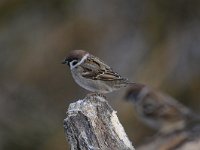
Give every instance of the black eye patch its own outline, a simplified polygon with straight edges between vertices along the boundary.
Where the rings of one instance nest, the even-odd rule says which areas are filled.
[[[75,59],[72,63],[73,66],[77,64],[79,62],[76,60]]]
[[[73,58],[66,58],[65,60],[65,64],[66,62],[69,67],[70,65],[70,63],[71,61],[73,66],[77,64],[78,62],[78,60]]]

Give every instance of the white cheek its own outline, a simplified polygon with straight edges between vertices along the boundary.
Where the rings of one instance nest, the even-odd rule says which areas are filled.
[[[86,54],[80,61],[81,62],[79,62],[75,65],[73,65],[73,62],[75,61],[71,61],[70,64],[70,68],[71,70],[80,65],[86,60],[89,55],[90,54]]]
[[[73,64],[75,60],[74,60],[70,62],[70,68],[71,70],[75,68],[76,67],[78,63],[75,65],[73,65]]]

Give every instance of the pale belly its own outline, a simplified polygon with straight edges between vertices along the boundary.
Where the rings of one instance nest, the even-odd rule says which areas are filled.
[[[92,80],[87,78],[83,78],[80,74],[75,71],[72,71],[72,75],[76,83],[85,89],[92,92],[104,93],[108,93],[113,91],[116,90],[118,89],[112,87],[111,85],[104,81],[96,80]]]

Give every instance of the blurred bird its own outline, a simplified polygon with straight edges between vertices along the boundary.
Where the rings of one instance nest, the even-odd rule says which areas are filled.
[[[127,92],[125,97],[127,100],[131,100],[134,103],[135,109],[141,120],[148,125],[153,128],[158,129],[160,133],[169,134],[167,133],[172,133],[172,132],[184,129],[188,124],[194,121],[200,120],[200,117],[189,109],[171,97],[159,92],[158,92],[147,86],[142,84],[136,84],[130,88]]]
[[[112,70],[112,68],[105,64],[103,61],[87,52],[83,50],[75,50],[70,53],[62,63],[67,64],[70,68],[73,77],[76,83],[82,87],[92,92],[104,93],[108,93],[119,89],[128,85],[129,84],[133,84],[127,80],[128,79],[123,78],[117,73]]]

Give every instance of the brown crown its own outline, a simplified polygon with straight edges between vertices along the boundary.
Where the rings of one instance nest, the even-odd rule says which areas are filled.
[[[81,60],[84,55],[88,53],[89,52],[87,52],[83,50],[74,50],[70,52],[62,63],[64,64],[67,63],[71,62],[71,61],[76,59],[77,60]]]
[[[126,93],[125,98],[128,100],[136,99],[137,97],[140,93],[145,86],[146,88],[146,85],[138,83],[137,83],[133,85],[128,89],[128,91]]]

